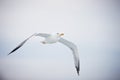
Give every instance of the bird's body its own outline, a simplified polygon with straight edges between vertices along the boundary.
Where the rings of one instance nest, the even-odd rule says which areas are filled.
[[[75,67],[77,71],[78,75],[79,75],[80,68],[78,67],[80,67],[79,60],[79,56],[78,51],[76,45],[71,42],[66,40],[61,37],[61,36],[65,35],[62,33],[60,34],[58,33],[54,35],[42,33],[36,33],[32,35],[26,39],[19,45],[8,54],[8,55],[12,53],[18,49],[22,46],[24,45],[24,43],[32,37],[35,36],[40,36],[45,38],[45,40],[41,42],[44,44],[52,44],[58,42],[59,42],[65,45],[71,49],[73,53],[75,65]]]
[[[58,42],[58,40],[61,38],[57,35],[52,35],[50,36],[45,38],[45,40],[43,42],[47,43],[45,44],[50,44]]]

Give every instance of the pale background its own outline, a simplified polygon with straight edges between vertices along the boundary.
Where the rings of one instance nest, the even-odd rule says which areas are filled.
[[[120,9],[120,4],[119,0],[0,0],[0,76],[1,80],[116,80],[120,79],[119,75],[120,75],[120,37]],[[39,42],[44,38],[36,37],[31,39],[20,49],[9,56],[6,55],[13,49],[21,42],[29,36],[37,32],[51,33],[53,34],[59,32],[65,33],[64,38],[69,40],[76,44],[78,47],[81,65],[79,66],[81,67],[80,76],[77,76],[71,51],[65,46],[59,43],[48,45],[44,45]]]

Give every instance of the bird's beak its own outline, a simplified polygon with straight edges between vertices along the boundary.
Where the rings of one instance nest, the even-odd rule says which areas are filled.
[[[61,33],[60,36],[63,36],[64,34],[65,33]]]

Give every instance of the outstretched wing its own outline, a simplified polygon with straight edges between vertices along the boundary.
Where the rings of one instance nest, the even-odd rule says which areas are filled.
[[[35,36],[47,37],[51,36],[49,35],[51,34],[41,33],[36,33]]]
[[[78,76],[79,75],[80,67],[79,56],[78,51],[76,45],[71,42],[66,40],[62,38],[60,38],[59,41],[60,42],[67,46],[68,47],[72,50],[75,64],[75,67],[77,71]]]
[[[46,37],[51,36],[49,34],[41,33],[36,33],[32,35],[19,44],[19,45],[8,54],[9,55],[17,50],[25,44],[31,37],[36,36]]]

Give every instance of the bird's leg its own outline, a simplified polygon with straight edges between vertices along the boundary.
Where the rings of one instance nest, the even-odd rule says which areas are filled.
[[[43,44],[46,44],[46,42],[44,41],[40,42]]]

